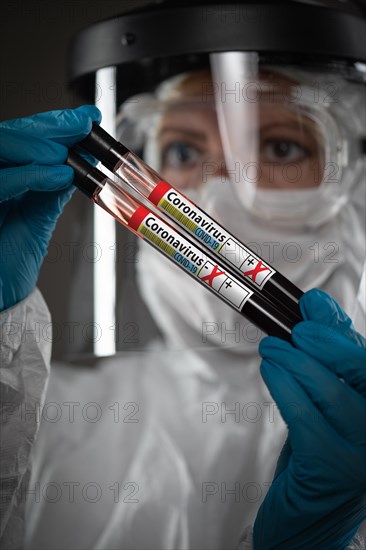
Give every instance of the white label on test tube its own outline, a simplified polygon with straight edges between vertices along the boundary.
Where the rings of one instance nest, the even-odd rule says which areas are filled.
[[[155,188],[149,196],[149,200],[155,204],[160,210],[164,211],[181,226],[183,227],[196,238],[200,239],[203,243],[215,253],[222,256],[242,274],[246,278],[260,288],[277,272],[268,265],[223,228],[203,211],[174,188],[164,181],[161,181]]]
[[[146,240],[159,249],[167,256],[171,258],[174,262],[208,286],[224,300],[237,310],[241,311],[245,303],[253,294],[253,292],[237,281],[232,275],[227,273],[224,268],[217,264],[215,264],[199,249],[180,235],[176,233],[174,229],[158,218],[147,209],[141,205],[136,211],[131,218],[128,225]]]

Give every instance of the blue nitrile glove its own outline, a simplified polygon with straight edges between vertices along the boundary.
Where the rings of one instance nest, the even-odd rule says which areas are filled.
[[[82,139],[90,132],[93,121],[100,122],[101,118],[100,110],[93,106],[83,106],[73,110],[52,111],[24,118],[7,121],[0,123],[0,311],[11,307],[29,295],[35,286],[43,259],[46,254],[48,244],[57,220],[74,191],[72,168],[63,164],[67,158],[68,148]]]
[[[366,518],[366,340],[353,329],[351,321],[331,297],[318,290],[311,290],[301,298],[300,305],[305,321],[297,324],[293,331],[294,346],[278,338],[268,337],[261,342],[259,350],[262,356],[261,373],[288,426],[288,439],[280,456],[272,485],[258,513],[254,527],[254,550],[343,550],[353,537],[359,525]]]

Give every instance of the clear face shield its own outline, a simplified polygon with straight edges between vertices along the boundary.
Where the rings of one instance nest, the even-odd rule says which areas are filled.
[[[114,69],[103,69],[97,73],[97,104],[103,113],[103,125],[131,150],[139,155],[167,181],[187,195],[229,230],[304,289],[323,283],[344,260],[344,243],[335,228],[338,213],[343,209],[345,216],[351,197],[361,190],[363,164],[362,147],[363,131],[363,86],[349,81],[337,74],[261,63],[257,54],[240,52],[210,54],[210,63],[207,68],[178,74],[162,81],[153,92],[133,95],[114,111],[116,86]],[[146,292],[147,281],[166,261],[153,251],[147,251],[125,235],[134,264],[109,280],[113,283],[101,297],[99,311],[106,313],[110,302],[108,319],[115,310],[113,288],[123,289],[123,314],[138,311],[134,303],[142,286],[143,302],[149,302],[158,285]],[[103,250],[111,250],[109,270],[113,271],[115,223],[103,213],[95,212],[95,236],[103,243]],[[165,274],[165,281],[174,281],[174,288],[180,287],[185,297],[172,299],[173,303],[189,303],[192,283],[184,280],[184,274],[176,274],[174,270]],[[105,277],[102,263],[95,266],[94,282],[96,296]],[[155,318],[163,314],[162,298],[149,308]],[[217,321],[217,316],[202,305],[203,317]],[[282,246],[265,249],[262,244],[271,241]],[[146,325],[145,313],[142,321],[132,322],[131,327]],[[147,262],[151,269],[149,277],[144,272]],[[166,324],[157,322],[164,332]],[[137,273],[140,283],[133,280]],[[165,315],[172,326],[171,316]]]

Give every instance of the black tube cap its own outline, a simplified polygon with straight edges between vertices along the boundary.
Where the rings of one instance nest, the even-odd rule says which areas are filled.
[[[107,176],[90,164],[73,150],[70,150],[66,161],[66,164],[74,169],[75,175],[73,183],[85,194],[90,198],[94,197],[95,192],[102,189],[105,183]]]
[[[94,123],[91,131],[88,136],[78,143],[79,146],[102,162],[109,170],[114,171],[117,164],[123,156],[130,152],[125,146],[116,140],[96,123]]]

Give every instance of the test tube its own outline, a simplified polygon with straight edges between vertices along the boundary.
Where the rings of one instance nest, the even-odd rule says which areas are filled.
[[[237,311],[246,317],[265,333],[291,341],[291,333],[294,323],[274,307],[264,296],[248,287],[242,280],[225,267],[217,263],[215,259],[205,253],[176,229],[167,223],[159,216],[133,197],[118,184],[94,167],[73,151],[69,151],[67,162],[75,171],[74,184],[95,203],[110,214],[123,225],[167,257],[197,281]]]
[[[160,175],[147,165],[144,161],[115,139],[94,122],[91,133],[78,144],[102,162],[102,164],[115,174],[126,184],[152,203],[167,216],[175,222],[212,254],[218,257],[220,262],[227,264],[252,288],[259,291],[282,310],[286,309],[286,314],[295,322],[303,321],[298,303],[303,292],[268,263],[263,260],[176,188],[162,179]]]

